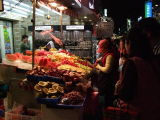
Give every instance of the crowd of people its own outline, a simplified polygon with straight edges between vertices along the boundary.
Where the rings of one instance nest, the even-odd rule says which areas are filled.
[[[127,109],[135,111],[138,113],[138,120],[160,120],[160,110],[159,112],[160,106],[159,102],[160,100],[160,93],[159,95],[160,87],[160,44],[160,25],[155,18],[145,18],[137,23],[128,31],[127,35],[122,37],[119,41],[118,49],[115,47],[110,38],[102,38],[98,44],[98,48],[97,52],[100,53],[100,58],[96,61],[95,65],[95,69],[91,72],[92,80],[92,84],[93,88],[98,88],[92,92],[98,92],[97,99],[92,99],[87,103],[90,104],[97,103],[92,108],[92,113],[87,112],[91,115],[87,115],[94,120],[103,120],[103,109],[109,106],[114,106],[118,107],[123,106],[123,107],[127,106]],[[90,107],[88,104],[86,107]],[[95,112],[93,112],[94,108]],[[94,101],[97,100],[97,102]],[[89,119],[89,117],[86,118]]]

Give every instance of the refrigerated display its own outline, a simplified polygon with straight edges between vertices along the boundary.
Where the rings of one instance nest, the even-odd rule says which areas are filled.
[[[13,53],[13,38],[12,33],[13,35],[12,30],[12,23],[7,21],[0,21],[0,49],[1,47],[0,56],[1,58],[5,58],[6,53],[7,54],[9,54]]]

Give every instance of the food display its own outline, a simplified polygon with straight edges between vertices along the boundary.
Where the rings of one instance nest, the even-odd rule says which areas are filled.
[[[38,67],[34,67],[33,70],[28,71],[27,74],[28,75],[41,76],[45,77],[43,76],[57,77],[61,79],[65,82],[72,81],[73,83],[77,83],[77,82],[81,81],[81,78],[82,80],[85,74],[82,72],[78,72],[72,71],[65,69],[53,69],[55,68],[49,69],[45,69],[44,67],[36,66]]]
[[[36,97],[45,98],[56,98],[63,94],[64,93],[64,89],[63,86],[60,85],[60,84],[53,82],[45,82],[41,81],[35,85],[34,88],[37,93]]]
[[[80,94],[82,93],[75,91],[71,91],[73,92],[70,92],[66,94],[64,94],[64,95],[61,99],[60,104],[73,105],[78,105],[83,103],[84,99],[84,97]]]
[[[37,66],[41,66],[46,68],[49,69],[55,68],[61,70],[67,70],[79,72],[85,73],[89,73],[92,69],[93,67],[91,63],[87,61],[81,59],[77,56],[74,55],[70,53],[65,50],[56,51],[54,50],[49,51],[41,50],[36,50],[35,53],[34,61]],[[22,62],[29,63],[29,64],[32,63],[32,59],[31,52],[27,51],[27,55],[24,55],[20,53],[8,54],[6,56],[7,60],[12,61],[21,60]]]
[[[42,104],[54,103],[56,100],[56,104],[67,105],[75,106],[82,105],[85,99],[86,89],[88,85],[87,82],[89,81],[85,79],[85,76],[91,71],[93,67],[91,63],[76,56],[72,54],[65,50],[56,51],[56,50],[45,51],[43,50],[36,50],[35,53],[34,61],[35,63],[35,67],[31,70],[27,71],[26,76],[28,81],[32,83],[35,93],[35,97],[46,102],[39,102]],[[26,51],[26,55],[24,55],[20,53],[10,54],[6,55],[7,60],[12,61],[20,60],[21,61],[27,63],[32,63],[32,58],[31,51]],[[26,87],[27,84],[28,86],[28,82],[25,81],[25,85],[22,81],[20,85]]]

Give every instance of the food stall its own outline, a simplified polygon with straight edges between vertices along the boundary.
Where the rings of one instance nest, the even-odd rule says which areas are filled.
[[[63,111],[66,116],[65,118],[71,119],[79,119],[82,113],[82,109],[85,101],[87,88],[88,87],[86,86],[90,84],[88,80],[89,79],[85,79],[85,76],[91,71],[93,67],[91,63],[87,61],[81,59],[81,58],[70,53],[65,50],[59,50],[61,51],[53,50],[48,51],[42,50],[36,50],[35,53],[35,66],[33,69],[26,72],[26,80],[20,82],[20,86],[24,89],[29,86],[29,89],[34,91],[34,96],[33,96],[37,102],[37,103],[41,104],[41,110],[45,115],[45,120],[47,116],[49,120],[52,118],[56,118],[58,116],[60,120],[64,118],[64,116],[61,118],[58,114],[59,114]],[[21,53],[10,54],[6,55],[6,60],[13,64],[19,61],[27,66],[32,64],[32,55],[31,51],[26,51],[27,55],[19,54]],[[76,110],[73,112],[76,112],[74,117],[71,115],[73,111],[74,108]],[[55,110],[57,114],[50,114]]]
[[[2,79],[6,79],[10,78],[22,80],[23,81],[11,81],[15,84],[21,87],[21,90],[17,88],[16,92],[19,94],[14,96],[20,104],[28,105],[30,107],[39,108],[43,114],[43,119],[50,120],[55,118],[56,119],[62,120],[66,119],[71,120],[77,120],[81,119],[82,115],[82,110],[86,98],[86,94],[87,86],[89,86],[90,82],[87,78],[85,78],[88,73],[92,70],[93,66],[91,63],[83,59],[77,55],[76,50],[78,49],[80,52],[80,48],[77,48],[72,44],[68,44],[68,49],[72,50],[70,53],[66,50],[59,50],[51,49],[50,51],[46,51],[42,49],[35,49],[35,12],[36,0],[33,0],[33,21],[32,19],[33,25],[33,47],[32,51],[26,51],[26,55],[17,52],[13,54],[6,54],[6,57],[2,59],[1,67],[8,69],[3,69],[4,75]],[[64,33],[66,44],[68,40],[71,41],[69,34],[78,34],[81,33],[86,40],[90,41],[90,43],[86,48],[92,50],[91,43],[91,29],[88,30],[83,26],[86,33],[82,33],[80,29],[78,33],[77,32],[78,29],[73,28],[73,26],[66,27],[63,32]],[[11,99],[7,106],[14,106]],[[90,54],[84,57],[89,57],[92,53],[88,53]],[[62,23],[60,31],[62,33]],[[13,74],[16,70],[17,74]],[[73,45],[71,49],[70,45]],[[12,97],[9,94],[8,97]],[[31,104],[27,104],[31,102]],[[63,116],[61,115],[63,112]]]

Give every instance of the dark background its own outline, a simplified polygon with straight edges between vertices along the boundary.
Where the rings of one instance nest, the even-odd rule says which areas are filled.
[[[137,21],[138,17],[142,16],[143,18],[144,16],[144,10],[145,0],[101,0],[101,5],[100,10],[101,8],[101,14],[103,14],[103,10],[105,7],[108,11],[108,17],[112,17],[115,23],[115,31],[116,33],[119,32],[119,28],[120,28],[122,33],[123,32],[126,30],[127,21],[127,18],[131,19],[134,23],[134,21]]]

